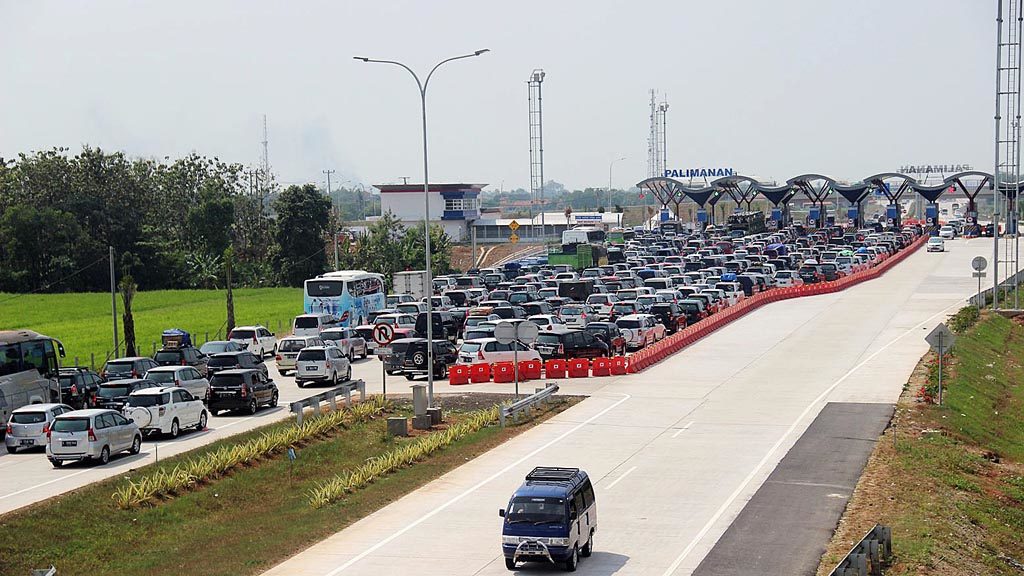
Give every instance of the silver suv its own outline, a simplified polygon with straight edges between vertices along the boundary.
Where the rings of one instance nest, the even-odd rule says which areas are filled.
[[[7,424],[5,440],[7,451],[13,454],[20,448],[44,447],[46,443],[47,432],[54,419],[62,413],[74,411],[69,405],[50,403],[48,404],[33,404],[14,410]]]
[[[142,437],[140,430],[135,423],[116,411],[108,409],[89,409],[69,412],[57,416],[52,424],[46,449],[47,457],[55,468],[60,468],[67,461],[97,460],[102,464],[108,463],[112,454],[128,451],[133,455],[140,453]]]

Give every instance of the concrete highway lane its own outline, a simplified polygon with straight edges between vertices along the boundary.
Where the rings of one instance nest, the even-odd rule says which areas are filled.
[[[991,240],[948,241],[946,254],[918,252],[881,278],[839,293],[774,303],[744,317],[639,375],[565,382],[564,391],[590,393],[591,398],[399,500],[272,569],[266,574],[323,576],[397,574],[440,575],[507,574],[500,552],[500,519],[497,514],[528,471],[537,465],[582,467],[592,476],[597,494],[599,522],[594,556],[581,561],[580,570],[588,574],[631,574],[690,575],[827,402],[893,403],[927,345],[922,340],[927,331],[961,306],[976,286],[970,275],[970,258],[990,252]],[[550,572],[554,568],[525,565],[519,573]],[[470,388],[507,391],[509,386],[490,384]]]

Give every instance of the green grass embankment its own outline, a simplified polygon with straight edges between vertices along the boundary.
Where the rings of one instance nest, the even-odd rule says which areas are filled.
[[[0,330],[15,329],[30,329],[61,340],[65,346],[67,357],[63,363],[71,366],[77,356],[81,364],[88,365],[94,353],[98,369],[106,356],[113,348],[111,305],[110,295],[103,293],[82,293],[17,295],[0,293]],[[159,344],[161,331],[168,328],[180,328],[190,331],[200,343],[207,335],[213,340],[219,331],[223,337],[226,318],[225,292],[221,290],[169,290],[137,293],[133,306],[137,342],[143,354],[151,354],[153,341]],[[279,325],[288,331],[293,317],[302,312],[302,290],[297,288],[235,289],[234,296],[236,324],[268,323],[271,331],[277,331]],[[118,324],[121,331],[121,301],[118,295]]]

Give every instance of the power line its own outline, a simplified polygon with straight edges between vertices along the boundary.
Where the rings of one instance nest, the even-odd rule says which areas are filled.
[[[108,258],[104,256],[72,273],[44,286],[40,287],[29,292],[21,293],[15,295],[2,300],[0,300],[0,304],[4,304],[15,299],[47,290],[51,287],[71,279],[75,277],[101,262],[107,262]]]

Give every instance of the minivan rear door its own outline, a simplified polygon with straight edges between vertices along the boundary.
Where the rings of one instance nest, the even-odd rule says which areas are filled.
[[[59,418],[54,421],[51,429],[49,442],[50,446],[50,452],[55,455],[80,455],[85,453],[88,442],[88,431],[91,425],[89,417],[77,417]]]

